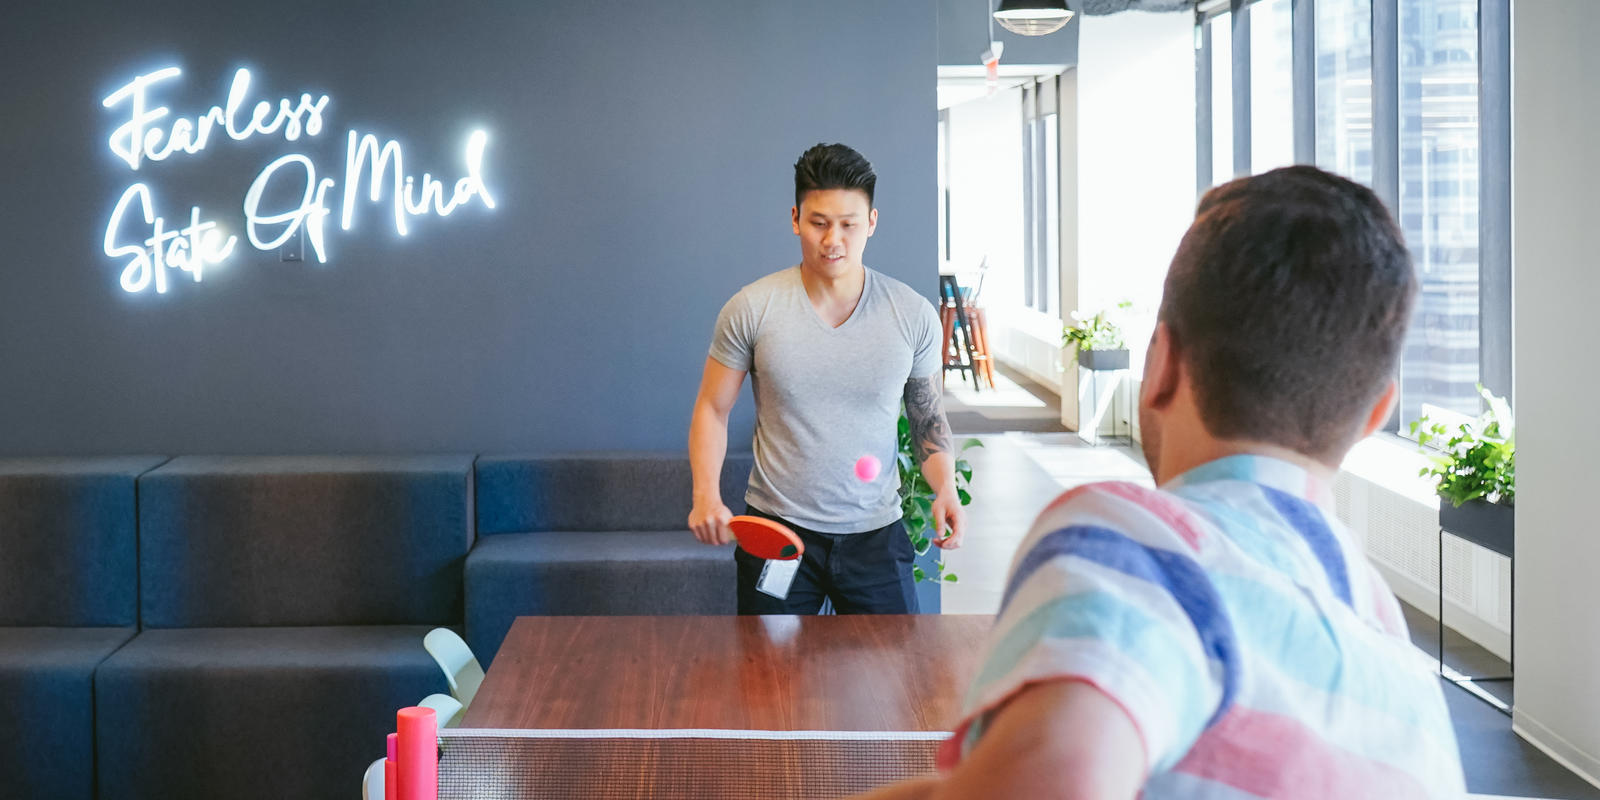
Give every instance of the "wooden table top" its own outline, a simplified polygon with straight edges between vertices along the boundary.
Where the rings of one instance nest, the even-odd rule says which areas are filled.
[[[795,616],[518,617],[460,724],[464,728],[539,729],[710,729],[790,731],[948,731],[958,722],[959,705],[974,674],[992,617],[985,615],[843,615]]]

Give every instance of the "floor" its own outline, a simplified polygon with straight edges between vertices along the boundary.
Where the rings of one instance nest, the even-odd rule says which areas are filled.
[[[975,389],[963,372],[952,370],[946,372],[945,410],[953,430],[966,435],[1007,432],[1064,432],[1068,429],[1062,425],[1060,405],[1057,395],[1007,367],[996,364],[995,369],[995,384],[992,388],[985,383]]]
[[[1038,511],[1063,490],[1082,483],[1101,480],[1151,481],[1141,455],[1129,446],[1089,446],[1061,427],[1055,395],[1014,372],[997,373],[997,390],[974,391],[952,375],[945,403],[957,441],[974,436],[984,444],[965,453],[974,470],[965,546],[947,555],[947,569],[960,578],[941,589],[944,613],[993,613],[998,607],[1012,556]],[[1509,717],[1446,680],[1443,687],[1456,730],[1469,791],[1476,797],[1540,798],[1550,800],[1600,800],[1600,791],[1511,732]],[[1446,664],[1469,675],[1502,674],[1507,665],[1452,631],[1446,631]],[[1433,618],[1407,606],[1407,620],[1417,646],[1434,658],[1439,647]],[[1484,685],[1509,698],[1509,686]]]

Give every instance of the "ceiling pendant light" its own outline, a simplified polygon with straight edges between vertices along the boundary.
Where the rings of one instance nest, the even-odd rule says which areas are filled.
[[[1041,36],[1052,33],[1064,27],[1074,14],[1067,6],[1065,0],[1001,0],[999,7],[993,14],[993,18],[1009,31],[1023,36]]]

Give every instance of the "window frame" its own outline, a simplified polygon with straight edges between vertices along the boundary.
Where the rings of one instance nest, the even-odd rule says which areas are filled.
[[[1062,318],[1063,310],[1059,308],[1061,246],[1060,213],[1060,118],[1056,100],[1059,96],[1059,76],[1037,80],[1023,87],[1021,102],[1022,106],[1024,230],[1023,257],[1023,303],[1025,307],[1051,318]],[[1055,117],[1056,134],[1050,137],[1048,120]]]

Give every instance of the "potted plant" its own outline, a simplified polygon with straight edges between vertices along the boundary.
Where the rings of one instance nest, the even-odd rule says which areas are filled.
[[[919,602],[924,613],[937,613],[939,609],[939,582],[957,582],[957,575],[945,570],[939,550],[933,547],[933,540],[929,533],[932,523],[932,504],[936,493],[923,475],[916,457],[908,420],[902,412],[898,425],[898,446],[897,463],[900,479],[899,495],[906,529],[917,555],[912,572],[918,585]],[[983,446],[979,440],[969,438],[962,444],[955,461],[956,485],[961,505],[966,506],[972,501],[969,490],[973,467],[961,456],[970,448]]]
[[[1122,331],[1111,317],[1109,310],[1103,310],[1087,318],[1077,311],[1070,314],[1075,323],[1064,327],[1062,341],[1064,347],[1070,347],[1077,364],[1087,370],[1110,370],[1127,369],[1129,364],[1129,354]],[[1118,304],[1117,308],[1125,311],[1131,307],[1131,302],[1125,301]]]
[[[1421,445],[1437,447],[1440,452],[1431,455],[1432,464],[1422,469],[1420,475],[1434,477],[1438,494],[1447,502],[1441,503],[1439,522],[1442,529],[1504,555],[1511,556],[1514,531],[1515,467],[1514,422],[1507,401],[1491,394],[1480,384],[1477,389],[1487,403],[1487,410],[1474,420],[1459,424],[1453,432],[1443,423],[1434,422],[1425,416],[1411,423],[1410,429]]]

